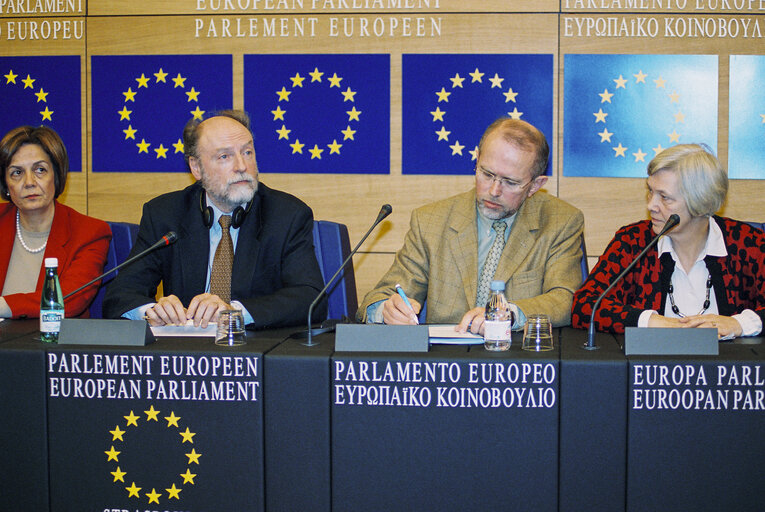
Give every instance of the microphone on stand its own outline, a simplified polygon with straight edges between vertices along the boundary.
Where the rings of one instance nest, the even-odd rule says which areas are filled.
[[[320,334],[330,329],[316,329],[315,331],[311,328],[312,318],[312,314],[315,307],[324,296],[327,290],[354,255],[376,226],[392,212],[392,207],[388,204],[384,204],[381,209],[375,221],[369,229],[342,263],[333,276],[329,279],[324,287],[311,304],[308,311],[307,324],[308,328],[307,335],[307,341],[302,344],[308,347],[318,345],[318,343],[313,342],[312,338],[313,334]]]
[[[173,244],[178,239],[177,235],[174,231],[170,231],[164,235],[164,236],[151,246],[140,253],[126,260],[122,263],[116,266],[82,286],[64,296],[64,300],[72,296],[112,273],[144,256],[148,253],[159,248]]]
[[[672,214],[666,222],[663,228],[659,234],[651,240],[648,244],[638,255],[612,282],[598,298],[593,306],[590,319],[588,335],[588,341],[581,347],[587,350],[594,350],[600,348],[595,345],[594,338],[595,333],[594,320],[595,314],[602,300],[609,292],[636,264],[658,241],[661,237],[676,226],[680,221],[678,214]]]

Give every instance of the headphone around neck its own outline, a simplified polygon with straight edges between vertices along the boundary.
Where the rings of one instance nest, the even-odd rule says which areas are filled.
[[[212,207],[206,205],[206,193],[204,189],[201,189],[199,205],[202,216],[203,223],[208,229],[212,227],[214,220],[214,212]],[[236,229],[242,225],[254,202],[254,197],[244,207],[240,206],[236,207],[231,214],[232,219],[231,226]]]

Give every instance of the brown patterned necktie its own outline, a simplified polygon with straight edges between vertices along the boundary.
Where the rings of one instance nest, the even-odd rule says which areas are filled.
[[[506,243],[504,236],[507,225],[504,220],[498,220],[492,223],[492,227],[497,234],[486,258],[479,281],[476,302],[476,307],[484,307],[489,298],[489,286],[498,266],[501,255]]]
[[[210,280],[210,293],[219,296],[225,303],[230,303],[231,287],[231,278],[234,254],[233,243],[230,233],[231,219],[231,215],[222,215],[219,220],[222,230],[222,236],[216,250],[213,262]]]

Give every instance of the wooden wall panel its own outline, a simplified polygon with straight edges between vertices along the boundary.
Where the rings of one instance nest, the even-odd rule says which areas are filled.
[[[765,5],[759,0],[491,0],[476,2],[457,0],[321,0],[163,0],[64,0],[54,12],[21,12],[35,3],[0,1],[0,55],[81,55],[83,140],[81,151],[88,172],[72,174],[63,200],[79,210],[104,219],[139,222],[142,203],[158,194],[188,186],[192,177],[181,173],[116,173],[91,171],[90,57],[94,55],[213,54],[233,55],[233,107],[243,107],[243,58],[244,54],[313,53],[389,53],[391,70],[390,175],[290,174],[263,173],[262,182],[297,195],[312,207],[316,218],[347,223],[354,244],[363,234],[383,203],[391,203],[394,211],[366,243],[354,261],[360,298],[373,285],[392,262],[392,254],[401,246],[412,209],[472,187],[472,176],[403,176],[401,172],[401,54],[409,53],[552,53],[555,68],[553,174],[546,189],[579,207],[585,212],[587,244],[592,263],[618,227],[646,216],[644,179],[567,177],[562,175],[564,55],[572,53],[615,54],[705,54],[718,56],[718,104],[709,106],[718,112],[718,155],[727,162],[728,116],[728,57],[735,54],[765,54]],[[418,17],[437,20],[442,33],[424,37],[404,36],[399,27],[392,36],[328,35],[332,19],[353,21],[380,19],[384,22]],[[724,215],[765,222],[765,180],[732,180]],[[86,34],[80,38],[12,39],[13,24],[46,20],[80,22]],[[701,19],[710,26],[734,23],[750,26],[748,35],[707,33],[679,36],[665,29],[680,18],[686,21]],[[315,18],[315,35],[300,35],[289,29],[287,36],[266,36],[261,28],[250,34],[249,26],[285,20],[288,27],[297,19]],[[661,29],[654,35],[600,33],[595,29],[623,19],[640,24],[652,19]]]

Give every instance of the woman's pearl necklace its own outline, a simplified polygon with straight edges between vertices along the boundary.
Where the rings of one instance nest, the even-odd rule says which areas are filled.
[[[22,236],[20,224],[20,219],[19,212],[17,209],[16,222],[16,230],[18,239],[24,249],[31,253],[38,253],[45,249],[47,242],[47,238],[42,246],[36,249],[31,249],[25,242]]]

